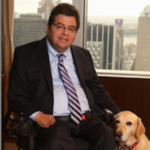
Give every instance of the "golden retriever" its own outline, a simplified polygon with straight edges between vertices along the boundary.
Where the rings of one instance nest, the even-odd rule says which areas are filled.
[[[119,145],[119,147],[115,149],[120,150],[150,150],[150,143],[148,139],[145,134],[145,129],[142,122],[141,123],[141,119],[133,113],[129,111],[122,111],[113,117],[113,122],[115,130],[115,136],[116,140]]]

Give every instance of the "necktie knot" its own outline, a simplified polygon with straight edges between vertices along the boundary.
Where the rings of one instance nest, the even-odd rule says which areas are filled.
[[[59,59],[59,61],[63,61],[64,54],[57,54],[57,56]]]

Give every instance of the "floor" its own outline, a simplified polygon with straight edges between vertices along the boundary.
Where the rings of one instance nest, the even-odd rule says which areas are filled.
[[[8,131],[3,131],[2,138],[2,144],[3,142],[2,146],[2,150],[18,150],[14,139],[10,137]],[[150,141],[150,133],[148,134],[146,134]]]

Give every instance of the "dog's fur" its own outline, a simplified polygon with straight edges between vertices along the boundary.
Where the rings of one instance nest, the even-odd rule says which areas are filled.
[[[113,122],[115,130],[115,136],[116,140],[120,146],[125,145],[128,147],[131,147],[134,143],[138,141],[139,138],[139,143],[137,145],[134,149],[135,150],[150,150],[150,143],[148,139],[145,134],[145,129],[142,122],[141,123],[141,119],[133,113],[129,111],[124,111],[119,113],[113,117]]]

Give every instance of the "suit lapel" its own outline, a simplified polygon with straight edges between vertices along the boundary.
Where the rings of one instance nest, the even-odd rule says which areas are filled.
[[[81,56],[79,54],[77,49],[73,46],[71,46],[71,50],[73,58],[73,61],[76,68],[76,72],[82,87],[84,90],[85,91],[86,91],[84,82],[83,71],[82,63],[82,59],[80,59]]]
[[[43,70],[46,80],[48,84],[48,86],[51,92],[51,93],[53,97],[53,88],[52,77],[50,63],[49,59],[47,46],[46,43],[46,38],[43,38],[39,43],[39,49],[37,51],[38,56]]]
[[[53,95],[53,88],[52,77],[50,63],[49,59],[47,46],[46,43],[46,38],[43,38],[39,43],[39,49],[37,51],[38,56],[44,73],[47,83],[52,95]],[[71,46],[71,50],[73,58],[73,62],[74,62],[76,68],[76,72],[82,87],[84,90],[85,92],[86,90],[85,86],[86,87],[84,83],[83,70],[82,63],[82,59],[80,58],[81,56],[79,54],[77,49],[73,46]]]

